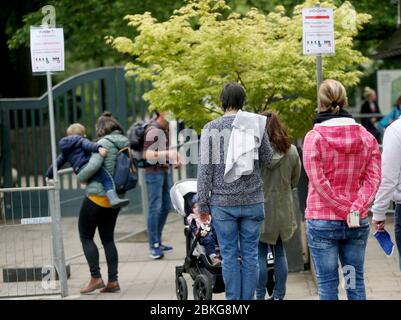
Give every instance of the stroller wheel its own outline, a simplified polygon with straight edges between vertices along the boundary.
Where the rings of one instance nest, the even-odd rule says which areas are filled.
[[[212,294],[213,292],[210,279],[204,274],[200,274],[196,276],[193,286],[193,291],[194,299],[197,300],[211,300],[212,298]]]
[[[187,284],[185,278],[181,275],[176,278],[176,295],[178,300],[187,300],[188,298],[188,291]]]

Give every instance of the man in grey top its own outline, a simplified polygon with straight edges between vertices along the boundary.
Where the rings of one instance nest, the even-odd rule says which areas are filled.
[[[264,218],[264,199],[260,169],[260,164],[267,165],[271,162],[273,151],[265,132],[257,152],[259,160],[255,160],[253,173],[247,175],[243,175],[238,179],[230,183],[224,183],[225,164],[228,145],[232,129],[232,124],[238,111],[243,107],[246,95],[244,90],[238,83],[229,83],[224,88],[221,94],[222,109],[226,112],[223,116],[206,124],[202,131],[200,153],[200,159],[198,169],[198,203],[199,211],[206,220],[206,215],[211,213],[218,240],[223,261],[223,276],[227,300],[253,300],[258,278],[258,247],[260,226]],[[239,253],[242,258],[242,265],[239,264],[238,259]]]

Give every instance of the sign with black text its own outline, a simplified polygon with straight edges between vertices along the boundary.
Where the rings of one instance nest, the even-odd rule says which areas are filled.
[[[329,8],[324,8],[316,7],[314,8],[305,8],[302,10],[303,24],[303,54],[308,55],[335,54],[334,33],[334,26],[333,9]]]
[[[30,42],[31,56],[32,72],[57,72],[64,71],[64,43],[63,28],[51,28],[31,27],[30,32]]]

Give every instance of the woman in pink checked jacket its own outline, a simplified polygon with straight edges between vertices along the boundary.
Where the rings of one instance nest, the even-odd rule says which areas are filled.
[[[351,115],[344,110],[348,101],[344,87],[340,82],[333,80],[325,80],[320,87],[319,94],[321,111],[316,118],[314,128],[305,136],[303,157],[304,165],[309,181],[306,215],[307,223],[307,239],[318,283],[320,300],[338,300],[339,277],[338,272],[338,260],[340,259],[345,280],[345,289],[349,300],[358,299],[362,300],[366,299],[364,280],[364,262],[365,250],[369,233],[368,210],[379,186],[381,178],[381,157],[377,141],[365,128],[355,122]]]

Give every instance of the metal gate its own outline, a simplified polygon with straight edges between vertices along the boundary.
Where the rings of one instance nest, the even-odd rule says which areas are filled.
[[[61,235],[56,235],[54,225],[61,222],[51,213],[52,209],[50,203],[53,196],[54,187],[35,187],[33,188],[18,188],[0,189],[0,297],[14,297],[62,294],[62,285],[67,295],[66,281],[61,285],[58,275],[59,268],[57,251],[62,245]],[[66,270],[68,275],[70,270]]]
[[[105,110],[111,111],[125,129],[133,122],[147,117],[147,105],[141,96],[150,88],[150,83],[137,81],[134,77],[126,79],[124,67],[105,67],[84,72],[67,79],[53,87],[53,95],[55,115],[56,141],[63,137],[67,128],[71,123],[80,122],[86,127],[88,139],[95,139],[95,123],[97,118]],[[22,187],[45,186],[44,175],[51,162],[47,93],[39,98],[0,99],[0,186],[7,187],[17,186]],[[60,177],[60,193],[63,216],[76,216],[84,194],[83,190],[72,172],[68,171]],[[135,192],[130,192],[127,196],[131,199],[128,211],[133,212],[141,212],[141,206],[139,187]],[[29,201],[25,198],[23,202]]]

